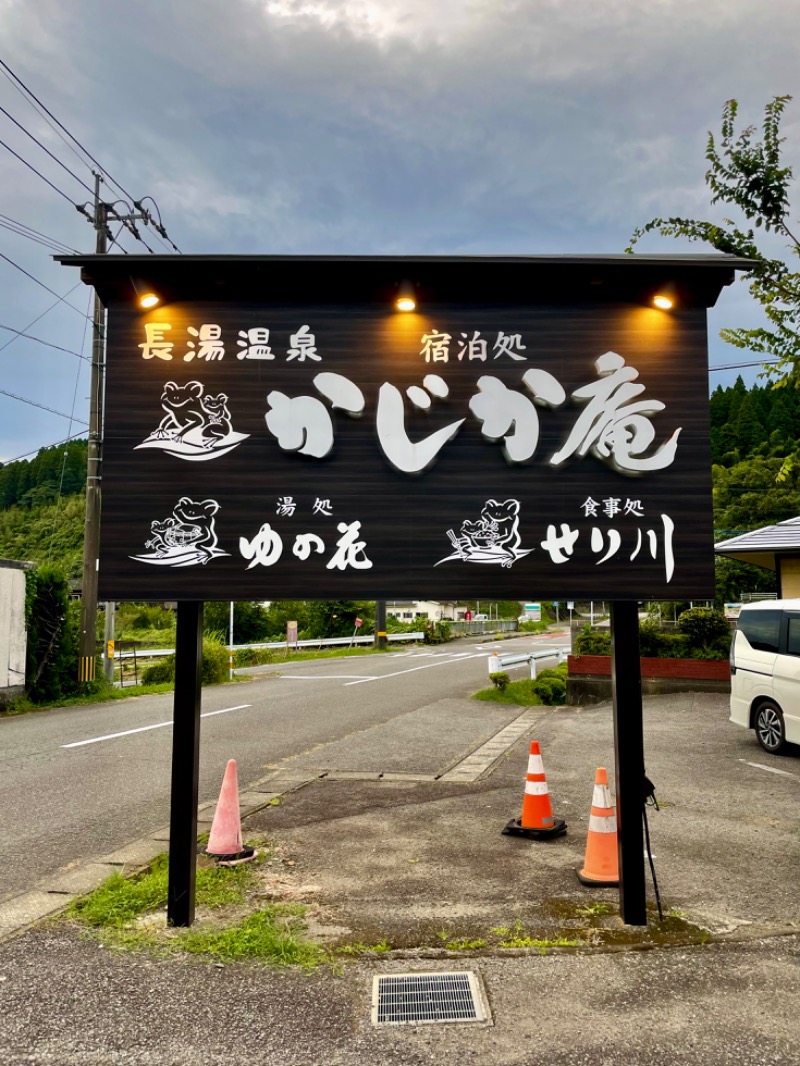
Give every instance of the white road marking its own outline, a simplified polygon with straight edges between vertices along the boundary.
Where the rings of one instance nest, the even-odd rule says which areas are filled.
[[[364,679],[362,675],[301,675],[292,673],[284,675],[282,679],[287,680],[297,679],[300,680],[340,680],[348,678],[357,678]],[[365,678],[371,680],[374,678]]]
[[[66,749],[79,747],[122,737],[173,725],[172,721],[164,722],[88,739],[63,745],[61,747]],[[253,705],[237,705],[237,706],[209,712],[202,713],[201,718],[213,716],[251,707]]]
[[[796,775],[784,770],[779,769],[762,764],[756,763],[743,759],[737,760],[749,766],[767,771],[772,773],[795,778],[798,776]]]
[[[376,677],[367,677],[354,681],[347,682],[345,687],[370,681],[378,681],[398,676],[409,673],[450,664],[455,660],[449,659],[441,661],[390,673]],[[466,656],[469,658],[486,658],[483,654],[475,654]]]

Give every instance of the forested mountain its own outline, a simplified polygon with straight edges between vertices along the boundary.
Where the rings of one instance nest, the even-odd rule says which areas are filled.
[[[747,389],[740,376],[734,385],[726,388],[718,386],[710,396],[710,408],[712,463],[729,468],[744,460],[756,457],[784,457],[795,450],[800,432],[800,390],[789,386],[774,388],[768,385]]]
[[[87,440],[74,440],[61,445],[41,449],[33,459],[16,461],[0,466],[0,510],[5,510],[13,506],[27,508],[55,502],[57,498],[74,495],[83,491],[86,482]]]
[[[16,461],[0,467],[0,557],[42,563],[50,562],[62,568],[69,579],[78,579],[81,572],[83,544],[87,442],[82,439],[65,444],[40,450],[34,459]]]
[[[715,526],[720,537],[800,516],[800,482],[796,470],[781,481],[777,480],[783,458],[795,451],[800,433],[800,390],[790,387],[757,386],[747,390],[740,376],[733,386],[715,389],[710,398],[710,413]]]

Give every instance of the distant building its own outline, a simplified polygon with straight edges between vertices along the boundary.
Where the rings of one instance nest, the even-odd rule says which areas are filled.
[[[444,620],[453,621],[462,621],[467,607],[458,605],[454,602],[448,601],[386,601],[386,613],[401,622],[406,623],[418,620],[435,622]]]

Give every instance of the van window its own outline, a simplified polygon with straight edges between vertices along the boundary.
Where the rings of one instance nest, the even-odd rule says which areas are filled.
[[[738,630],[742,632],[753,649],[777,653],[779,649],[780,622],[782,613],[776,610],[753,610],[751,611],[742,611],[738,620]]]
[[[787,647],[787,653],[791,655],[800,656],[800,617],[794,616],[790,616],[788,620]]]

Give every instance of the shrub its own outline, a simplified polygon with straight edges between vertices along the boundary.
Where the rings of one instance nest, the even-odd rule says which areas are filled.
[[[78,694],[88,688],[78,682],[78,662],[80,619],[80,603],[69,601],[68,584],[64,573],[52,566],[43,566],[26,573],[26,603],[25,607],[27,638],[26,689],[29,700],[38,703]]]
[[[175,672],[175,655],[146,667],[142,674],[142,684],[147,685],[169,683],[174,682]]]
[[[507,672],[494,672],[489,675],[491,680],[497,689],[501,692],[505,690],[510,682],[510,678]]]
[[[227,647],[217,639],[210,636],[204,636],[202,646],[202,662],[201,681],[203,685],[218,684],[228,680],[229,674],[229,653]],[[146,668],[142,676],[142,683],[146,685],[174,682],[175,676],[175,656],[171,655],[165,659]]]
[[[578,635],[575,642],[576,654],[581,655],[611,655],[610,632],[594,632],[587,623]]]
[[[564,663],[553,669],[546,669],[541,671],[533,683],[534,691],[545,705],[551,706],[563,704],[566,699],[566,686],[567,664]]]
[[[664,646],[662,639],[665,634],[662,633],[657,623],[648,620],[640,624],[639,632],[640,646],[640,655],[646,657],[658,657],[662,654],[662,650]]]
[[[693,657],[698,657],[696,653],[700,651],[710,651],[722,640],[730,642],[730,626],[725,616],[720,612],[709,608],[697,607],[684,612],[679,616],[677,624],[678,629],[685,637],[688,650]]]
[[[219,684],[229,679],[229,652],[227,646],[212,635],[207,635],[203,637],[202,648],[203,659],[202,668],[202,684]]]

